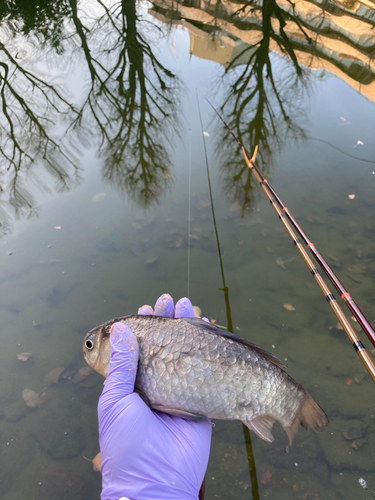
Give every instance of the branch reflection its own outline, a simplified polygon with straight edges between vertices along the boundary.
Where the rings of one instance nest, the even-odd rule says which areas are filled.
[[[74,127],[82,123],[82,119],[88,112],[92,115],[101,134],[102,154],[105,159],[103,175],[111,184],[122,191],[126,191],[131,198],[145,207],[157,200],[171,179],[169,158],[165,138],[169,127],[177,130],[176,102],[180,81],[164,66],[159,62],[145,36],[139,29],[135,0],[123,0],[108,8],[102,0],[97,0],[105,12],[95,29],[100,25],[100,31],[112,33],[104,50],[90,50],[89,43],[83,26],[77,14],[77,0],[69,0],[72,10],[72,18],[81,43],[91,79],[91,87],[75,121]],[[108,58],[112,59],[110,64],[104,65]],[[151,36],[157,36],[155,28]]]
[[[272,166],[272,154],[279,151],[287,139],[302,140],[306,137],[302,123],[304,119],[302,109],[308,87],[308,73],[298,62],[292,43],[285,32],[286,14],[278,5],[275,0],[264,0],[262,7],[262,29],[259,41],[248,46],[233,59],[225,71],[225,85],[229,88],[221,109],[225,113],[229,124],[241,142],[251,151],[258,145],[259,151],[257,159],[260,166],[265,165]],[[233,199],[239,204],[242,216],[252,203],[253,179],[251,173],[243,161],[244,157],[224,130],[220,141],[226,141],[226,160],[222,169],[226,187]],[[288,13],[288,20],[294,22],[304,37],[312,44],[312,40],[305,32],[298,19]],[[271,53],[271,42],[276,44],[287,59]],[[247,64],[235,67],[237,59],[243,58],[245,52],[248,57]],[[250,2],[241,8],[242,12],[252,4]],[[233,15],[238,16],[239,10]]]
[[[0,29],[8,36],[9,44],[0,43],[0,95],[2,114],[0,121],[0,157],[3,182],[1,196],[6,206],[19,216],[21,208],[27,209],[30,216],[35,204],[32,192],[18,187],[20,180],[32,165],[42,164],[57,183],[57,190],[68,189],[80,179],[80,161],[77,152],[87,145],[96,148],[103,161],[103,177],[138,203],[146,207],[155,202],[171,180],[169,153],[165,138],[169,128],[178,133],[177,102],[181,81],[160,62],[151,46],[163,36],[160,26],[153,25],[138,12],[135,0],[93,0],[87,9],[75,0],[58,1],[48,6],[36,4],[34,12],[24,1],[18,0],[3,14]],[[74,97],[54,82],[56,75],[51,72],[41,75],[41,68],[36,64],[28,64],[29,57],[34,58],[40,50],[44,57],[51,47],[60,55],[62,64],[83,56],[87,70],[80,68],[84,79],[87,72],[90,83],[83,98]],[[52,28],[58,21],[60,28],[58,40]]]

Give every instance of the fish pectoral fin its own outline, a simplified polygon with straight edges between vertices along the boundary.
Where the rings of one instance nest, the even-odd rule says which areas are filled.
[[[249,429],[253,431],[262,439],[268,442],[273,442],[274,438],[271,431],[275,420],[273,417],[267,416],[261,416],[263,417],[258,417],[250,421],[242,421]]]
[[[197,414],[181,409],[169,407],[163,405],[153,404],[151,405],[152,409],[166,413],[172,415],[189,420],[201,420],[206,418],[206,416],[205,415]]]

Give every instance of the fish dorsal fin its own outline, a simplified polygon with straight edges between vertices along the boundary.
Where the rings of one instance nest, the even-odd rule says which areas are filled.
[[[264,350],[260,347],[228,331],[218,327],[217,326],[202,320],[199,318],[180,318],[196,327],[201,328],[211,333],[231,340],[239,343],[250,348],[265,358],[270,362],[282,369],[286,368],[285,364],[280,361],[277,357],[268,352]]]
[[[256,418],[250,421],[242,421],[249,429],[253,431],[262,439],[268,442],[273,442],[274,438],[272,434],[272,427],[275,421],[275,419],[268,415]]]

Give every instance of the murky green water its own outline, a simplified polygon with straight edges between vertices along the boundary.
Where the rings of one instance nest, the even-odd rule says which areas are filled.
[[[208,316],[225,325],[227,317],[210,203],[202,136],[206,141],[215,209],[234,331],[287,361],[288,372],[310,392],[332,421],[322,436],[300,431],[289,454],[285,452],[286,437],[276,425],[273,445],[252,437],[260,499],[375,499],[375,428],[374,385],[257,183],[253,181],[236,146],[203,98],[200,102],[205,137],[199,122],[196,86],[222,109],[234,131],[251,151],[259,143],[258,165],[372,323],[374,317],[375,95],[373,88],[373,13],[366,5],[301,2],[286,16],[287,4],[266,2],[262,16],[260,3],[249,3],[241,14],[233,15],[240,3],[140,3],[136,19],[133,2],[59,0],[48,4],[19,2],[0,5],[1,96],[0,141],[1,194],[0,437],[0,498],[77,499],[99,498],[101,477],[83,457],[93,458],[98,451],[96,406],[103,382],[98,375],[77,374],[85,366],[80,349],[84,332],[116,316],[134,313],[141,304],[152,303],[165,291],[176,299],[188,293],[188,183],[191,170],[191,215],[190,298]],[[214,429],[211,456],[206,479],[207,499],[253,498],[241,423],[218,421]],[[44,395],[35,408],[27,407],[22,397],[25,388]],[[58,367],[65,368],[56,384],[44,377]],[[284,39],[274,16],[279,14],[287,21]],[[351,428],[359,429],[361,439],[348,439]],[[32,352],[28,361],[17,360],[18,353]],[[363,333],[358,333],[370,352],[372,347]]]

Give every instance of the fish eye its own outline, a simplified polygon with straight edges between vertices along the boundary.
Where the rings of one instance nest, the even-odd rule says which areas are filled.
[[[89,339],[88,338],[85,342],[85,345],[88,350],[89,350],[93,349],[94,345],[92,341]]]

